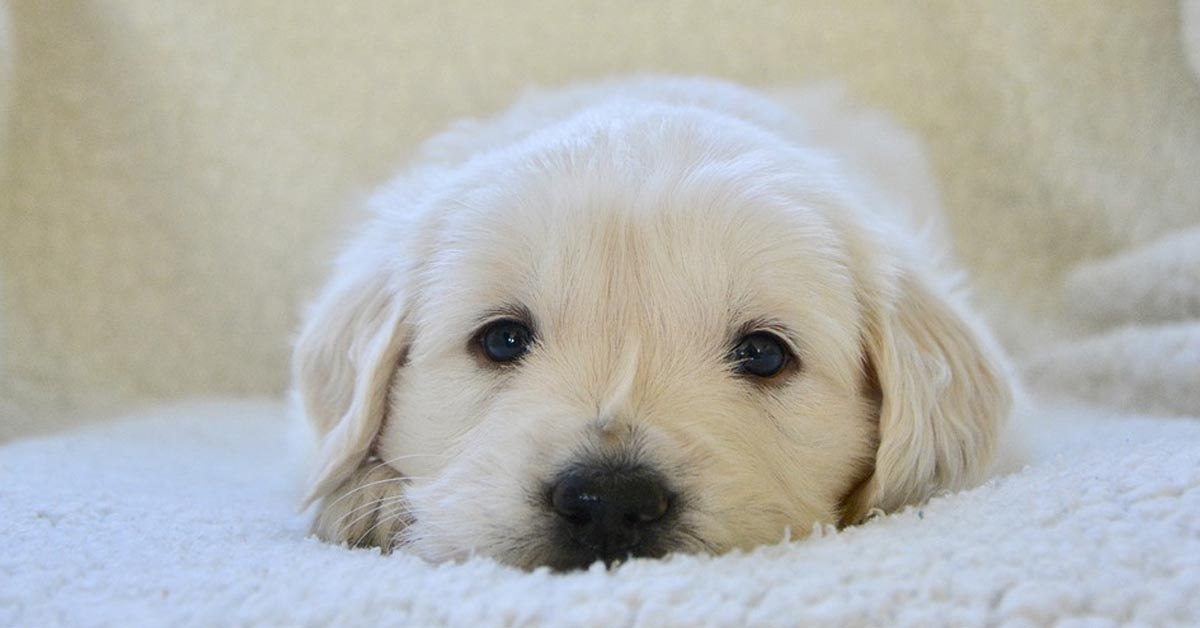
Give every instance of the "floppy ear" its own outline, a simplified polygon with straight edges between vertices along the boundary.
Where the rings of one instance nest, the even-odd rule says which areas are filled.
[[[999,435],[1010,411],[1012,395],[1002,355],[980,323],[973,322],[949,297],[942,295],[923,278],[904,270],[891,277],[891,285],[862,296],[866,307],[865,352],[868,376],[878,395],[878,444],[873,473],[848,498],[842,524],[859,522],[875,508],[890,512],[908,504],[921,502],[937,492],[964,488],[982,479],[992,464]]]
[[[352,252],[341,260],[333,281],[326,288],[311,311],[296,344],[293,359],[293,381],[307,420],[319,438],[317,470],[311,479],[305,505],[324,497],[344,481],[368,457],[373,442],[383,423],[390,381],[403,356],[407,334],[403,327],[406,297],[392,282],[386,264]]]

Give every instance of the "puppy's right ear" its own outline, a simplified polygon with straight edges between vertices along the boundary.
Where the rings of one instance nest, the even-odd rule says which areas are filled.
[[[293,357],[293,381],[306,417],[319,439],[316,473],[311,478],[305,506],[327,495],[348,478],[369,455],[372,444],[383,424],[391,378],[403,359],[408,335],[403,322],[408,296],[394,279],[389,265],[353,249],[341,259],[334,277],[310,312],[297,341]]]

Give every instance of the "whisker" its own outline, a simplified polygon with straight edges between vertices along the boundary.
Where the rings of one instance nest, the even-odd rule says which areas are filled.
[[[398,456],[385,460],[381,460],[376,457],[370,458],[364,461],[364,465],[372,460],[379,461],[363,473],[363,475],[369,475],[384,466],[407,459],[422,457],[436,457],[436,454],[408,454]],[[405,477],[412,477],[412,479],[429,479],[406,475]]]
[[[386,460],[375,457],[373,458],[378,461],[371,469],[372,472],[382,466],[391,464],[405,460],[416,458],[431,458],[438,457],[438,454],[404,454]],[[370,462],[370,459],[364,462]]]
[[[380,511],[379,504],[378,501],[374,503],[375,507],[367,510],[350,522],[344,525],[339,528],[339,537],[345,534],[359,522]]]
[[[357,521],[357,519],[343,525],[348,518],[357,514],[362,514],[364,510],[369,513],[377,509],[384,498],[383,497],[366,502],[348,511],[339,517],[333,524],[339,531],[339,535],[343,533]]]
[[[357,493],[370,487],[391,482],[403,483],[409,481],[430,481],[436,478],[425,476],[406,476],[387,478],[370,482],[366,484],[358,486],[343,494],[329,504],[326,508],[332,507],[347,498]]]
[[[378,507],[387,497],[382,495],[381,497],[367,501],[349,510],[342,515],[334,522],[333,526],[339,526],[349,517],[361,512],[365,509],[373,509]]]
[[[373,486],[394,482],[404,482],[407,478],[399,477],[387,478],[370,482],[366,484],[358,486],[344,493],[335,500],[324,507],[331,508],[347,498],[351,497],[364,490]]]
[[[405,501],[404,495],[386,495],[364,503],[350,510],[341,516],[333,525],[338,526],[347,518],[366,509],[373,509],[377,510],[389,505],[399,502]],[[356,520],[341,528],[343,530],[353,525],[358,520]]]
[[[369,528],[360,535],[354,545],[358,545],[378,527],[382,524],[387,523],[389,524],[400,519],[404,512],[400,512],[396,513],[389,513],[381,517]],[[390,546],[383,548],[390,551],[391,547]]]

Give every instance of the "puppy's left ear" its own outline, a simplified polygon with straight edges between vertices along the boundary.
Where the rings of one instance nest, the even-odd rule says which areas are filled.
[[[404,323],[408,295],[396,285],[386,263],[376,255],[371,255],[365,242],[359,242],[341,259],[333,278],[311,310],[296,344],[293,357],[293,377],[295,388],[308,422],[319,438],[317,469],[310,482],[305,505],[327,495],[346,479],[368,456],[375,438],[383,424],[390,381],[403,358],[405,344],[408,336]]]
[[[874,509],[892,512],[902,506],[921,502],[938,492],[961,489],[981,480],[992,465],[999,436],[1011,410],[1012,394],[1002,353],[988,335],[985,327],[954,302],[948,290],[940,290],[905,263],[895,262],[886,264],[891,271],[871,273],[876,283],[863,288],[861,298],[866,310],[864,345],[868,381],[878,395],[878,443],[873,472],[846,501],[842,524],[858,523]]]

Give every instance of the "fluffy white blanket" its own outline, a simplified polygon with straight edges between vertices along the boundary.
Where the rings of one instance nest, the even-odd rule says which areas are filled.
[[[1182,419],[1106,418],[1095,413],[1061,409],[1042,419],[1049,428],[1036,464],[1010,477],[842,532],[821,531],[812,539],[719,558],[678,557],[665,561],[634,561],[608,573],[598,568],[570,575],[519,572],[485,560],[436,567],[410,556],[340,548],[309,539],[295,511],[297,488],[284,444],[283,408],[271,402],[210,402],[178,406],[56,437],[12,443],[0,449],[0,536],[7,540],[0,556],[0,625],[435,625],[937,625],[1050,624],[1065,618],[1090,620],[1087,624],[1200,625],[1200,423]]]

